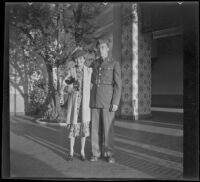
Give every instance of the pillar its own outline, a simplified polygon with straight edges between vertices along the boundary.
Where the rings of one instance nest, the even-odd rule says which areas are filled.
[[[199,180],[199,86],[199,43],[199,26],[198,21],[199,23],[199,17],[198,15],[199,9],[197,1],[196,3],[184,3],[182,6],[183,11],[184,29],[184,126],[184,134],[183,138],[184,138],[183,142],[184,146],[183,151],[184,155],[183,164],[184,165],[183,170],[183,176],[185,180],[190,179],[187,181],[193,181]]]
[[[113,8],[113,39],[112,56],[114,60],[115,61],[119,62],[121,66],[121,3],[114,3]],[[118,110],[116,112],[116,116],[118,119],[121,115],[121,104],[120,102]]]
[[[121,117],[129,119],[134,119],[136,120],[151,117],[151,45],[151,34],[147,33],[143,33],[141,29],[141,24],[142,18],[141,20],[140,5],[137,3],[123,3],[121,9],[122,24],[121,45],[121,57],[122,79],[122,86],[121,109]]]

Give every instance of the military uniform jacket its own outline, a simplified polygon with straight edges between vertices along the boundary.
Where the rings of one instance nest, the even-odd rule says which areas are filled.
[[[93,69],[91,80],[92,85],[90,99],[90,107],[93,108],[110,108],[111,105],[116,104],[114,105],[119,105],[121,94],[121,88],[122,84],[121,79],[121,69],[119,63],[107,57],[104,61],[100,59],[95,60],[91,63],[89,67],[92,67]]]

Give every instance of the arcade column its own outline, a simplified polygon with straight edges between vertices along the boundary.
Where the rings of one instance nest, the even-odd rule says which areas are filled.
[[[121,101],[120,105],[121,117],[125,119],[132,119],[136,120],[151,117],[151,45],[151,34],[142,32],[141,22],[142,22],[139,3],[122,3],[121,6],[121,57],[122,79],[122,94]]]

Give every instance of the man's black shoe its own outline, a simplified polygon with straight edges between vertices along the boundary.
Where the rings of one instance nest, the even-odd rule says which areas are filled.
[[[72,161],[73,160],[73,156],[72,155],[68,155],[67,157],[67,161]]]
[[[112,157],[108,157],[107,160],[108,163],[115,163],[115,159]]]

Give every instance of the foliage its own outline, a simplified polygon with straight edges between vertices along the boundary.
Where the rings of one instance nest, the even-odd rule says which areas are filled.
[[[31,109],[28,109],[34,111],[36,107],[43,112],[47,110],[45,116],[56,118],[59,110],[57,102],[59,91],[59,86],[55,87],[53,83],[53,75],[52,71],[53,67],[58,67],[62,74],[67,71],[61,67],[68,68],[64,66],[71,62],[70,55],[76,46],[84,46],[87,50],[93,41],[92,33],[94,32],[97,26],[93,19],[93,18],[99,14],[103,6],[102,3],[78,3],[74,2],[72,3],[29,3],[11,4],[9,5],[10,13],[9,19],[10,33],[10,56],[13,56],[12,63],[13,61],[13,67],[19,72],[23,70],[26,75],[30,76],[36,68],[32,68],[31,64],[40,67],[43,63],[42,71],[46,79],[41,83],[37,83],[35,88],[29,96],[32,104]],[[16,67],[16,55],[20,61],[24,60],[24,68],[21,66]],[[44,95],[46,96],[42,99],[41,99]]]
[[[71,33],[73,36],[75,40],[76,44],[76,46],[86,47],[90,46],[91,43],[94,42],[95,38],[91,36],[97,28],[98,26],[97,22],[94,21],[95,17],[101,12],[104,7],[105,6],[101,3],[96,3],[86,2],[78,3],[72,2],[74,3],[70,3],[69,11],[65,11],[64,14],[64,26],[66,31]]]
[[[44,104],[47,96],[47,92],[46,94],[44,87],[45,89],[45,84],[46,84],[44,80],[45,79],[38,79],[40,80],[35,80],[33,84],[34,88],[34,89],[30,91],[29,96],[29,103],[27,111],[27,113],[35,115],[41,115],[46,112],[48,108],[47,109],[47,105]]]

